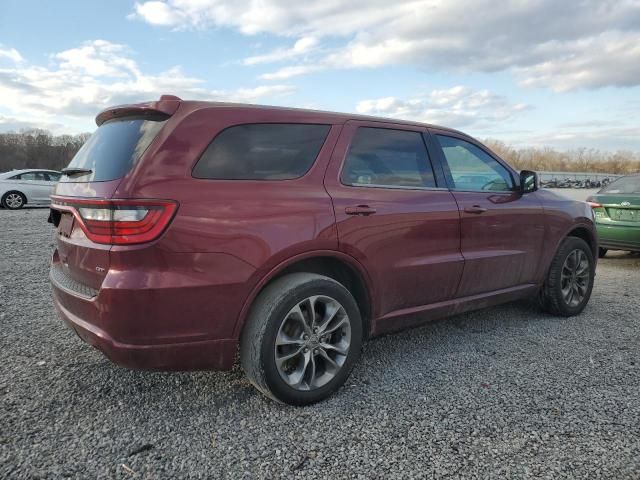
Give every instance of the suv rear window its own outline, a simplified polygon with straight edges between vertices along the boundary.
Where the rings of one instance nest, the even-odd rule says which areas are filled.
[[[247,124],[230,127],[220,133],[207,148],[194,168],[192,173],[195,178],[230,180],[283,180],[301,177],[308,171],[315,160],[330,130],[330,125],[304,124]]]
[[[89,174],[62,175],[61,182],[78,182],[107,181],[122,178],[132,167],[141,156],[159,132],[166,121],[167,117],[147,117],[128,117],[111,120],[102,124],[87,141],[74,157],[67,168],[79,168],[92,170]]]

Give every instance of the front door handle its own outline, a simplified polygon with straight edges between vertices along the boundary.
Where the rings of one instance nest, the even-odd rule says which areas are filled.
[[[368,206],[369,205],[359,205],[357,206],[345,207],[345,213],[348,215],[355,215],[366,216],[371,215],[376,213],[376,209]]]
[[[464,212],[466,213],[475,214],[480,214],[484,213],[488,210],[478,205],[472,205],[474,206],[464,208]]]

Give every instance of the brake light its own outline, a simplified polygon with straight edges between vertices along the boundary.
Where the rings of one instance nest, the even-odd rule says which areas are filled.
[[[69,198],[52,196],[51,208],[72,213],[86,235],[91,241],[103,244],[124,245],[145,243],[155,240],[166,229],[173,217],[178,207],[176,202],[167,200],[118,199],[104,200]]]
[[[602,205],[596,202],[590,201],[585,202],[592,208],[602,208]]]

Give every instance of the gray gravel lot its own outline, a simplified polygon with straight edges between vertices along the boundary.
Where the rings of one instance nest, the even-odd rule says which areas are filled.
[[[100,353],[80,341],[55,315],[48,285],[48,259],[54,245],[46,209],[29,209],[18,212],[0,211],[0,478],[329,478],[525,478],[640,478],[640,256],[615,254],[600,263],[592,301],[581,317],[562,319],[542,315],[529,303],[518,303],[468,314],[369,342],[348,384],[328,401],[311,407],[293,408],[274,404],[255,392],[237,367],[232,372],[158,373],[132,371],[112,365]]]

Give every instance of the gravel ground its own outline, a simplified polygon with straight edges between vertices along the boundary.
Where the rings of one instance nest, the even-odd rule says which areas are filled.
[[[48,258],[54,243],[46,209],[29,209],[19,212],[0,211],[0,327],[0,478],[368,478],[525,478],[640,478],[640,256],[617,254],[601,262],[591,303],[578,318],[560,319],[542,315],[529,303],[518,303],[468,314],[369,342],[347,385],[328,401],[311,407],[295,408],[277,405],[255,392],[237,367],[232,372],[156,373],[131,371],[112,365],[100,353],[80,341],[55,315],[47,280]]]

